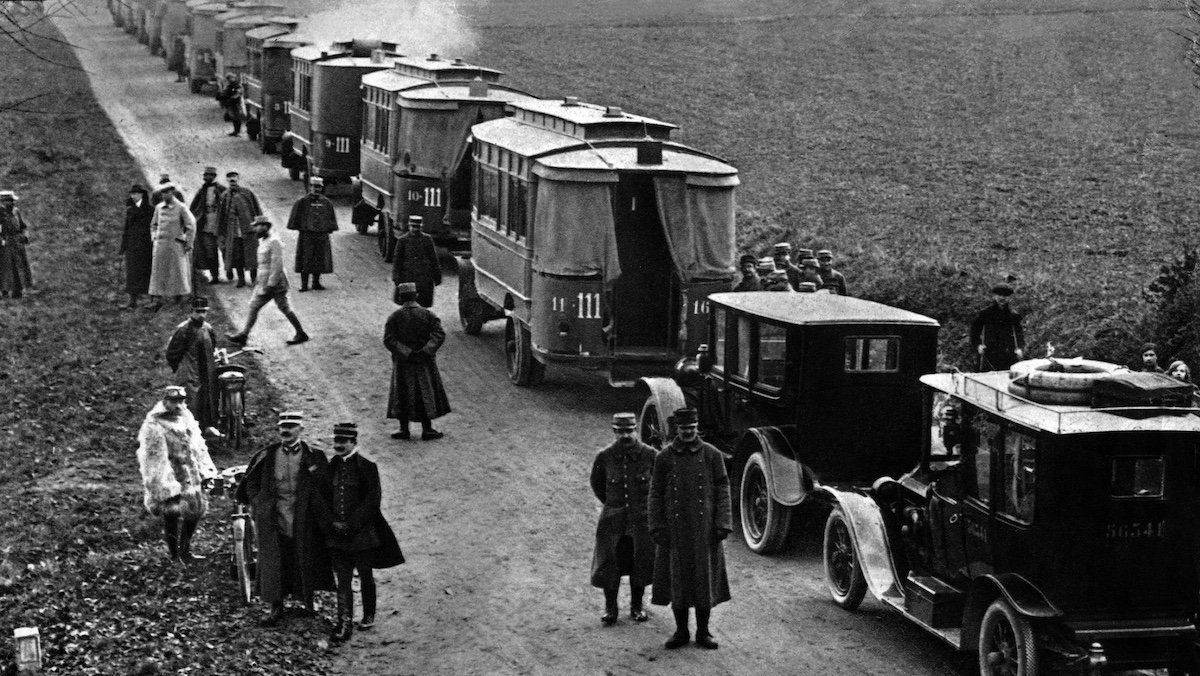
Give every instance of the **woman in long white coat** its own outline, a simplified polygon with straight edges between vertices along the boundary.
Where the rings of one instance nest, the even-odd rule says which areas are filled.
[[[159,308],[165,300],[172,297],[181,302],[192,293],[191,251],[196,234],[196,221],[186,206],[179,200],[174,184],[168,183],[157,186],[156,193],[162,200],[156,207],[151,226],[153,252],[149,294],[158,298],[154,309]]]

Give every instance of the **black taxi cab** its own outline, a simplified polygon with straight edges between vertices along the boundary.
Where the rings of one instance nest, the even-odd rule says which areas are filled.
[[[828,589],[836,603],[852,610],[870,590],[873,596],[960,650],[977,652],[981,674],[1031,674],[1059,667],[1079,673],[1162,667],[1174,673],[1197,673],[1194,648],[1198,585],[1195,553],[1200,420],[1194,409],[1168,406],[1102,407],[1040,403],[1007,372],[924,375],[919,460],[909,472],[881,477],[868,489],[820,488],[834,504],[825,528],[824,559]],[[896,439],[879,446],[879,452],[910,455],[909,439]],[[1113,381],[1115,370],[1095,375],[1097,381]]]

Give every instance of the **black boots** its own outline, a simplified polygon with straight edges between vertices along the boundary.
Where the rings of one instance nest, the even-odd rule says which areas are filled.
[[[307,342],[310,338],[303,328],[297,315],[293,312],[289,312],[285,315],[297,333],[293,338],[286,341],[288,345],[294,345]]]
[[[168,550],[169,558],[172,562],[180,563],[179,550],[179,520],[177,516],[168,516],[164,518],[164,538],[166,542]]]
[[[321,284],[320,279],[320,274],[314,274],[313,277],[312,290],[325,290],[325,287]]]
[[[696,630],[695,641],[696,645],[702,648],[713,650],[718,649],[718,644],[713,638],[708,628],[711,609],[696,608],[696,612],[697,632]]]
[[[612,587],[610,588],[604,588],[604,592],[606,609],[601,618],[602,624],[606,626],[611,626],[615,624],[619,613],[618,606],[618,597],[619,587]]]
[[[270,612],[259,622],[260,626],[270,628],[278,626],[283,619],[284,615],[284,607],[282,603],[272,604]]]
[[[186,564],[192,564],[206,560],[206,557],[195,554],[191,551],[191,540],[194,535],[198,525],[198,521],[185,519],[181,522],[179,540],[179,559]]]
[[[330,637],[330,641],[334,643],[343,643],[351,638],[353,630],[352,612],[348,609],[343,609],[339,603],[338,615],[335,625]]]

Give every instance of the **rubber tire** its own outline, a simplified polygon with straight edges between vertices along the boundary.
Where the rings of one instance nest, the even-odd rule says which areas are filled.
[[[228,400],[222,402],[221,421],[220,431],[224,435],[224,444],[227,450],[237,452],[241,450],[243,435],[243,427],[242,423],[244,410],[244,399],[236,392],[226,394]]]
[[[780,504],[770,496],[766,470],[766,460],[761,452],[755,452],[744,462],[739,483],[738,499],[743,538],[748,548],[756,554],[765,555],[779,551],[785,545],[792,518],[793,508]],[[755,514],[761,515],[762,524],[756,523]]]
[[[1059,390],[1040,388],[1033,388],[1014,382],[1010,382],[1007,389],[1009,393],[1036,403],[1053,405],[1090,406],[1092,399],[1091,391]]]
[[[644,443],[656,449],[661,449],[672,435],[668,423],[660,416],[653,398],[649,398],[644,402],[638,422],[638,438]]]
[[[506,367],[510,381],[515,385],[523,387],[534,384],[533,364],[537,362],[533,358],[529,330],[510,316],[506,319],[505,334],[505,349]]]
[[[984,676],[996,673],[990,656],[993,651],[995,637],[994,632],[1000,629],[1002,623],[1008,627],[1008,632],[1014,639],[1011,658],[1016,661],[1016,676],[1037,676],[1039,670],[1037,646],[1034,629],[1028,619],[1018,614],[1005,599],[997,598],[986,610],[981,624],[978,645],[979,673]]]
[[[867,585],[852,538],[851,532],[844,512],[841,506],[835,506],[827,518],[824,531],[822,555],[826,585],[835,604],[846,610],[854,610],[862,603],[867,589]],[[850,580],[844,584],[835,580],[831,570],[834,553],[850,557]]]

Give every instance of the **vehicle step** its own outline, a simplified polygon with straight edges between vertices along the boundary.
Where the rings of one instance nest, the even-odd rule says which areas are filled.
[[[931,627],[940,629],[960,626],[963,611],[965,595],[962,591],[934,577],[914,575],[910,573],[904,583],[905,593],[905,608],[907,612],[918,618]]]

